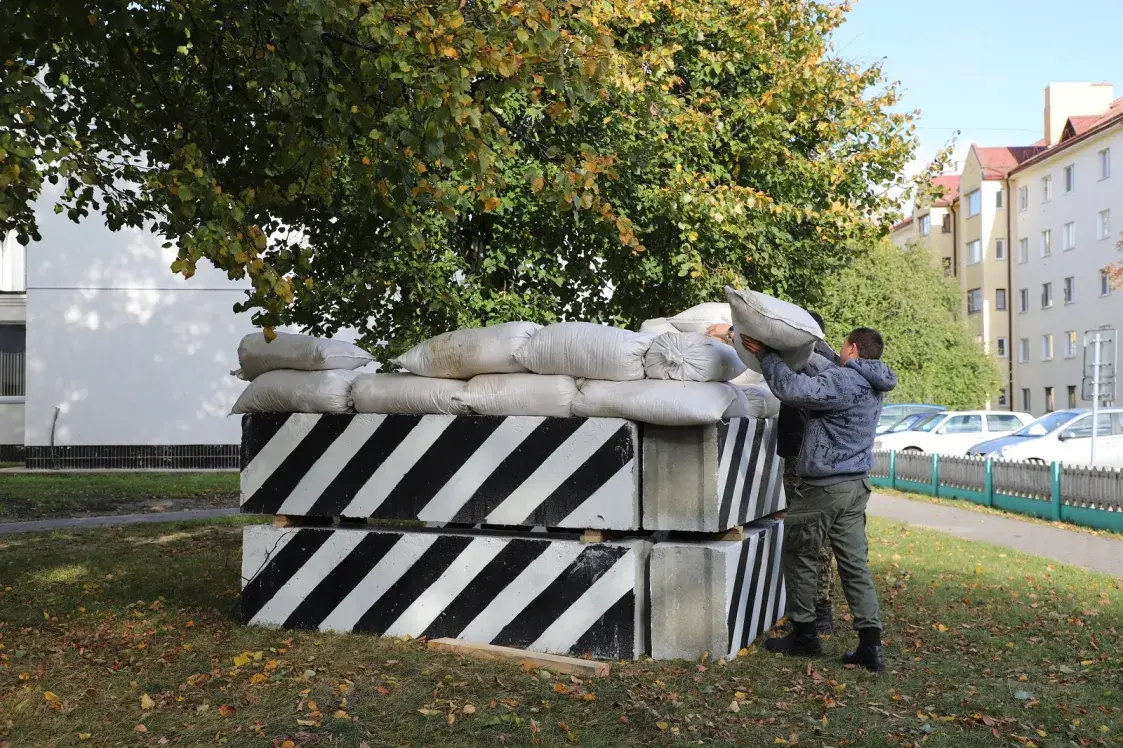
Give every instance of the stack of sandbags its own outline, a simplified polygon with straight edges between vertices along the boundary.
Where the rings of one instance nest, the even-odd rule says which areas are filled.
[[[250,382],[233,406],[232,413],[271,412],[342,413],[352,412],[352,384],[359,375],[356,370],[373,362],[371,354],[351,343],[299,334],[277,333],[275,340],[268,341],[262,332],[255,332],[243,337],[238,350],[240,369],[231,373]]]

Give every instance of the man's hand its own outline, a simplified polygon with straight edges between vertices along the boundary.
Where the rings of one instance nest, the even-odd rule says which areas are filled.
[[[741,335],[740,338],[742,345],[749,351],[755,355],[759,356],[766,352],[766,347],[761,342],[746,335]]]
[[[709,326],[705,331],[705,335],[722,341],[728,344],[732,344],[733,338],[733,332],[732,325],[723,323],[717,323]]]

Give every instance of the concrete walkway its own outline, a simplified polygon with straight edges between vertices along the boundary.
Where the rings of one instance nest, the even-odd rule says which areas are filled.
[[[1117,576],[1123,576],[1123,541],[1035,523],[919,501],[873,494],[868,505],[868,512],[873,515],[939,531],[970,540],[978,540],[1015,549],[1022,552]]]
[[[205,519],[232,516],[239,513],[237,507],[205,510],[193,510],[110,516],[0,523],[0,536],[14,533],[50,531],[64,529],[76,529],[80,530],[123,525]]]

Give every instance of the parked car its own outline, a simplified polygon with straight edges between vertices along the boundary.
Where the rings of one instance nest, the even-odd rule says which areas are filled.
[[[930,417],[932,413],[917,413],[905,417],[888,427],[883,433],[887,434],[898,433],[902,431],[906,431],[912,428],[921,421]]]
[[[884,433],[908,416],[919,414],[931,414],[945,411],[946,407],[930,404],[904,403],[902,404],[889,404],[885,405],[879,418],[876,433],[879,434]]]
[[[988,455],[996,459],[1084,465],[1091,464],[1091,439],[1093,428],[1093,413],[1087,409],[1070,409],[1049,414],[1006,437],[983,442],[972,447],[967,454]],[[1096,465],[1103,467],[1123,467],[1123,408],[1100,409],[1098,418]]]
[[[907,431],[882,434],[875,439],[874,450],[933,453],[953,455],[962,455],[989,435],[1009,434],[1033,422],[1033,417],[1027,413],[1000,411],[952,411],[932,414],[920,421]]]

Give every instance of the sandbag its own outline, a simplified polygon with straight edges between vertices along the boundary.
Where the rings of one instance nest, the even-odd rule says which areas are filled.
[[[278,333],[273,341],[267,341],[262,331],[247,334],[241,341],[238,348],[240,369],[231,373],[247,381],[252,381],[265,372],[280,370],[316,371],[337,369],[353,370],[373,362],[373,355],[352,343],[302,334]]]
[[[562,375],[506,374],[480,375],[469,381],[463,392],[458,395],[460,401],[474,412],[483,415],[510,415],[570,417],[572,413],[572,404],[578,392],[578,387],[573,377]]]
[[[233,414],[258,413],[346,413],[352,411],[352,383],[360,376],[357,372],[345,370],[308,371],[276,370],[264,373],[254,378],[238,398],[232,409]]]
[[[708,327],[714,324],[732,324],[730,304],[718,302],[707,302],[692,307],[669,318],[668,322],[680,332],[692,332],[704,335]]]
[[[375,373],[361,375],[355,381],[352,388],[352,398],[355,410],[360,413],[371,413],[444,414],[461,415],[470,414],[471,410],[460,401],[459,397],[467,386],[467,381],[424,377],[406,373]]]
[[[678,329],[665,318],[655,318],[644,321],[641,325],[639,331],[642,333],[649,333],[660,334],[679,331]]]
[[[730,380],[730,384],[737,386],[767,386],[761,373],[752,369],[747,368],[740,375]]]
[[[644,357],[644,369],[647,378],[684,381],[721,382],[731,380],[740,375],[746,368],[733,348],[724,343],[697,333],[675,333],[662,334],[655,338]]]
[[[542,328],[515,354],[515,358],[527,369],[538,374],[563,374],[578,378],[588,378],[613,381],[626,381],[644,378],[643,357],[655,336],[650,333],[640,333],[584,322],[561,322]]]
[[[776,418],[779,414],[780,402],[767,386],[733,386],[736,397],[724,413],[724,419],[736,417],[759,418]]]
[[[761,371],[759,361],[755,355],[743,347],[740,336],[747,335],[778,352],[793,371],[800,371],[806,367],[814,350],[815,343],[823,339],[823,333],[818,324],[806,310],[794,304],[754,291],[740,291],[727,287],[726,291],[732,312],[734,332],[734,346],[745,365],[754,371]]]
[[[479,374],[524,372],[528,370],[514,359],[514,355],[542,326],[529,322],[509,322],[492,326],[451,331],[424,341],[393,361],[402,368],[419,376],[454,379],[469,379]]]
[[[580,385],[578,394],[573,403],[573,415],[584,417],[613,417],[666,426],[686,426],[703,425],[720,421],[736,396],[735,387],[723,382],[685,382],[647,379],[640,381],[619,382],[587,380]]]

